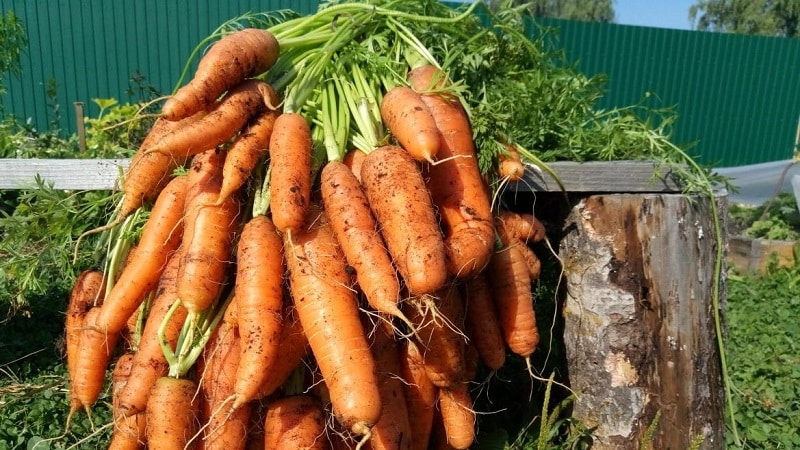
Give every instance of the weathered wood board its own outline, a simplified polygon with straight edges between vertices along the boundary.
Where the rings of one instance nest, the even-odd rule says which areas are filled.
[[[724,396],[719,353],[716,339],[712,295],[716,246],[708,199],[694,198],[695,206],[684,196],[671,194],[620,195],[589,195],[573,208],[568,218],[559,252],[564,264],[568,292],[563,311],[570,386],[580,394],[574,404],[573,416],[589,427],[596,427],[593,450],[614,449],[639,449],[647,430],[660,410],[660,418],[649,449],[689,449],[695,439],[703,439],[702,449],[723,449],[725,441]],[[724,301],[724,284],[720,283],[721,296]]]
[[[46,184],[62,190],[108,190],[115,189],[119,175],[128,167],[129,161],[125,159],[0,159],[0,189],[19,189],[36,188],[35,180],[38,175]]]

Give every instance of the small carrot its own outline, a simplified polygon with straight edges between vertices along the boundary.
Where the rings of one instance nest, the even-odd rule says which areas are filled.
[[[234,388],[236,399],[233,404],[234,409],[254,399],[259,388],[270,374],[272,366],[278,356],[282,325],[283,291],[283,241],[273,223],[267,216],[259,215],[249,220],[243,228],[238,243],[235,288],[238,330],[241,337],[241,358]]]
[[[405,340],[400,346],[401,377],[403,381],[405,398],[407,402],[408,417],[411,431],[412,450],[427,450],[433,426],[435,413],[435,406],[438,394],[438,389],[427,376],[420,351],[416,344],[409,340]]]
[[[492,370],[497,370],[504,365],[506,357],[505,343],[496,310],[492,290],[486,277],[486,273],[482,272],[474,278],[465,281],[462,292],[466,303],[466,316],[468,333],[482,361]]]
[[[439,134],[434,119],[419,93],[406,85],[399,85],[388,90],[381,101],[380,111],[383,122],[398,142],[415,160],[433,162],[439,150]]]
[[[544,225],[536,217],[531,214],[513,212],[513,211],[504,210],[499,213],[495,219],[496,226],[499,237],[504,243],[519,242],[526,244],[539,242],[544,239],[546,232]]]
[[[434,211],[432,202],[417,164],[402,148],[395,146],[383,146],[369,153],[362,166],[362,179],[364,190],[390,254],[409,291],[413,295],[429,294],[444,286],[448,277],[446,265],[444,244]]]
[[[118,358],[112,373],[112,404],[114,427],[111,441],[109,445],[109,450],[136,450],[144,448],[146,433],[146,426],[144,414],[138,414],[131,416],[127,416],[123,414],[119,407],[119,394],[124,388],[130,378],[133,361],[133,353],[126,353]]]
[[[475,439],[475,414],[472,400],[467,382],[462,382],[454,385],[449,388],[439,390],[438,403],[447,442],[451,446],[456,449],[468,449],[473,443]]]
[[[387,450],[391,449],[410,450],[413,439],[408,410],[404,389],[404,384],[401,380],[402,373],[398,343],[394,338],[393,330],[389,330],[384,324],[379,324],[371,335],[371,350],[378,369],[378,379],[381,398],[382,410],[380,418],[373,428],[369,446],[373,450]]]
[[[154,385],[150,394],[146,410],[147,432],[146,432],[148,448],[168,450],[190,450],[196,447],[196,440],[193,440],[199,430],[199,398],[197,394],[198,387],[196,382],[187,378],[177,378],[166,376],[158,379]]]
[[[246,28],[227,35],[217,41],[201,59],[192,80],[166,101],[162,108],[162,116],[171,121],[178,120],[205,108],[210,105],[227,90],[239,84],[246,78],[260,74],[270,68],[278,58],[279,44],[275,37],[267,30],[251,28]]]
[[[208,309],[219,296],[226,280],[228,268],[231,264],[234,233],[237,231],[240,206],[237,198],[231,197],[221,204],[216,205],[221,186],[221,173],[224,156],[223,152],[217,149],[211,149],[195,156],[188,178],[189,188],[184,212],[185,228],[182,243],[182,258],[177,277],[177,294],[182,304],[191,312],[200,312]]]
[[[321,173],[321,194],[327,217],[344,253],[347,262],[355,271],[357,281],[369,304],[379,312],[398,318],[409,323],[399,307],[400,295],[400,284],[367,199],[361,185],[351,171],[341,162],[333,160],[325,165]]]
[[[175,346],[180,330],[187,315],[187,310],[182,306],[174,305],[177,299],[176,288],[177,272],[181,257],[180,250],[172,255],[160,278],[157,290],[142,332],[138,349],[133,357],[133,365],[130,378],[119,394],[118,399],[119,409],[124,415],[129,416],[144,412],[150,390],[157,379],[168,374],[169,365],[162,351],[158,336],[159,328],[163,325],[164,329],[163,337],[171,347]],[[167,319],[166,325],[162,322]]]
[[[505,145],[504,148],[505,152],[498,155],[497,170],[501,179],[511,181],[519,181],[524,176],[525,166],[522,162],[518,150],[512,145]]]
[[[367,155],[366,153],[358,149],[354,149],[347,152],[342,160],[343,163],[351,170],[358,181],[361,182],[361,167],[363,162]]]
[[[107,333],[85,325],[81,330],[74,369],[75,377],[72,381],[71,391],[89,415],[91,406],[95,403],[103,389],[106,371],[108,367],[120,333]],[[99,307],[93,307],[85,314],[85,324],[93,323],[99,311]]]
[[[275,121],[269,145],[270,161],[269,193],[272,218],[275,225],[283,233],[299,231],[302,227],[310,203],[312,146],[310,125],[302,115],[295,113],[283,113]]]
[[[427,187],[442,219],[449,274],[461,278],[470,278],[485,268],[491,256],[494,244],[494,228],[489,194],[480,172],[471,127],[466,113],[458,102],[438,94],[423,94],[422,98],[432,114],[440,136],[438,162],[428,166]],[[412,70],[408,77],[414,89],[423,90],[444,76],[440,69],[427,65]]]
[[[348,430],[362,437],[363,441],[367,441],[371,434],[371,429],[381,415],[381,403],[374,360],[360,320],[357,300],[351,287],[344,256],[327,221],[319,208],[314,208],[306,221],[309,225],[290,238],[285,234],[285,251],[291,291],[296,311],[309,342],[313,354],[329,392],[334,415]]]
[[[76,376],[75,370],[77,365],[80,340],[86,314],[93,306],[102,304],[103,298],[101,294],[104,290],[104,276],[102,272],[94,269],[87,269],[80,273],[73,285],[67,307],[65,323],[65,334],[67,369],[69,380],[75,380]],[[71,412],[78,410],[81,406],[76,396],[71,392]]]
[[[311,395],[302,394],[284,397],[274,400],[267,405],[267,412],[264,423],[265,433],[265,443],[263,448],[267,450],[327,450],[329,446],[326,430],[325,414],[319,399]]]
[[[142,231],[136,250],[130,262],[122,272],[109,293],[93,325],[111,334],[119,333],[126,325],[128,319],[140,305],[146,294],[155,288],[171,256],[177,249],[181,241],[183,229],[183,211],[187,187],[187,177],[180,176],[172,179],[159,196]]]

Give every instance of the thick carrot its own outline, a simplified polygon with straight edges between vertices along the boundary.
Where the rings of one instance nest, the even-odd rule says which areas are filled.
[[[195,437],[199,428],[199,398],[197,394],[198,385],[193,380],[185,378],[161,377],[155,383],[150,394],[146,410],[147,432],[146,432],[148,448],[163,450],[188,450],[193,449],[197,446]]]
[[[94,269],[87,269],[80,273],[72,287],[66,311],[65,328],[66,359],[69,379],[75,381],[80,339],[86,314],[97,302],[102,305],[103,297],[99,294],[104,291],[104,276],[102,272]],[[78,410],[82,406],[72,391],[70,395],[71,405],[71,414]]]
[[[182,258],[177,277],[177,294],[183,305],[191,312],[199,312],[208,309],[219,296],[226,280],[228,269],[231,264],[234,234],[238,229],[238,217],[240,213],[240,206],[237,198],[230,197],[220,204],[215,204],[221,188],[221,173],[224,153],[216,148],[194,156],[189,176],[189,188],[184,214],[184,219],[186,224],[182,242]]]
[[[182,87],[163,105],[162,116],[172,121],[185,117],[210,105],[227,90],[239,84],[246,78],[260,74],[270,68],[278,58],[279,50],[279,43],[269,31],[261,29],[247,28],[225,36],[215,43],[201,59],[193,78],[188,84]]]
[[[282,327],[283,291],[283,241],[273,223],[267,216],[259,215],[249,220],[244,226],[238,243],[235,288],[238,327],[241,338],[241,360],[236,376],[234,409],[254,399],[260,387],[269,375],[278,354]]]
[[[231,410],[231,401],[234,395],[234,385],[236,381],[236,374],[241,362],[241,339],[235,323],[222,321],[216,329],[204,348],[203,353],[198,365],[198,371],[201,375],[200,382],[201,399],[201,415],[203,426],[203,450],[219,449],[224,450],[244,449],[247,441],[247,432],[253,407],[249,402],[239,405],[235,410]]]
[[[394,338],[393,330],[389,330],[385,324],[380,324],[371,335],[371,350],[378,369],[378,379],[381,398],[382,410],[380,418],[372,430],[372,437],[367,445],[374,450],[411,450],[413,437],[409,417],[409,413],[404,391],[404,384],[401,380],[402,373],[398,343]]]
[[[467,382],[462,382],[454,385],[449,388],[439,390],[438,403],[447,442],[451,446],[456,449],[468,449],[473,443],[475,439],[475,414],[472,400]]]
[[[415,160],[432,162],[439,149],[439,134],[434,119],[419,93],[407,86],[401,85],[388,90],[381,101],[380,110],[382,120],[397,141]]]
[[[183,175],[172,179],[156,200],[147,222],[144,226],[135,252],[130,262],[121,273],[100,310],[96,322],[87,322],[111,334],[118,333],[125,327],[129,317],[136,311],[147,293],[154,289],[165,268],[170,257],[180,245],[183,229],[183,211],[187,187],[187,179]]]
[[[494,295],[499,320],[506,344],[514,353],[526,358],[534,352],[539,342],[539,336],[533,304],[533,299],[529,271],[522,252],[518,245],[511,245],[494,253],[488,270],[488,274]]]
[[[279,112],[275,110],[266,109],[253,118],[246,128],[239,134],[228,149],[223,170],[222,186],[218,203],[222,203],[225,199],[243,186],[259,162],[267,153],[269,140],[273,130],[274,124]],[[277,104],[277,93],[275,99]]]
[[[415,161],[402,148],[395,146],[384,146],[369,153],[362,166],[362,180],[365,193],[376,218],[390,254],[411,295],[429,294],[444,286],[448,277],[444,245],[431,200],[420,171]]]
[[[146,153],[163,153],[171,155],[175,158],[189,157],[224,144],[232,138],[246,125],[249,120],[267,108],[267,104],[274,95],[274,91],[268,83],[258,80],[248,80],[238,85],[213,105],[203,117],[175,130],[171,130],[163,135],[157,142],[147,148]]]
[[[123,390],[130,378],[134,357],[133,353],[126,353],[118,358],[112,373],[112,399],[114,428],[111,441],[109,445],[109,450],[136,450],[144,447],[146,434],[146,426],[144,414],[136,414],[132,416],[127,416],[123,414],[119,407],[119,393]]]
[[[398,305],[400,298],[400,284],[367,199],[361,185],[348,167],[339,161],[329,161],[324,167],[321,173],[321,193],[327,217],[344,253],[347,262],[355,271],[358,284],[370,305],[379,312],[399,318],[408,324],[408,320],[403,314]]]
[[[517,181],[523,178],[525,167],[521,160],[519,153],[513,145],[505,145],[505,152],[498,155],[498,167],[497,165],[498,174],[502,180]]]
[[[308,122],[302,115],[295,113],[283,113],[275,121],[269,145],[270,161],[270,172],[269,185],[270,207],[273,221],[277,228],[283,233],[299,231],[302,227],[310,203],[311,180],[312,144],[310,126]]]
[[[436,94],[423,94],[422,98],[434,118],[440,137],[438,162],[428,167],[427,187],[442,219],[449,274],[468,279],[484,269],[491,256],[494,243],[494,229],[489,194],[480,172],[471,127],[467,116],[458,101]],[[412,70],[408,77],[414,89],[423,90],[445,76],[437,67],[426,65]]]
[[[294,395],[274,400],[268,404],[264,425],[265,429],[265,450],[325,450],[329,448],[329,443],[326,434],[325,414],[319,399],[311,395]]]
[[[187,310],[182,306],[173,307],[177,299],[176,286],[177,271],[182,253],[178,251],[172,255],[160,279],[157,290],[141,335],[139,346],[133,358],[132,375],[119,395],[118,402],[120,411],[126,416],[138,414],[145,410],[150,389],[158,378],[167,375],[170,366],[164,356],[158,336],[159,329],[165,320],[163,336],[171,348],[175,347],[180,330],[187,315]],[[173,311],[167,316],[172,307]]]
[[[361,167],[363,162],[367,155],[366,153],[358,149],[354,149],[347,152],[344,157],[342,161],[353,173],[360,183],[361,181]]]
[[[281,387],[291,374],[299,365],[308,352],[308,340],[300,322],[297,318],[293,307],[284,308],[284,315],[282,331],[280,339],[279,353],[267,378],[259,388],[257,398],[261,398],[266,397],[274,393],[277,389]]]
[[[325,383],[329,391],[334,415],[347,429],[367,440],[381,413],[381,403],[374,360],[360,320],[357,299],[351,287],[344,256],[329,225],[318,208],[313,208],[307,220],[308,226],[290,238],[285,234],[285,251],[292,297],[299,318]]]
[[[506,356],[505,343],[496,310],[493,294],[485,273],[481,272],[475,278],[465,281],[462,292],[466,303],[466,311],[467,331],[482,361],[492,370],[496,370],[504,365]]]
[[[433,427],[438,388],[431,382],[426,373],[421,354],[416,344],[409,340],[405,340],[400,346],[401,377],[403,381],[405,400],[406,398],[411,437],[413,450],[427,450]]]
[[[81,330],[74,369],[75,373],[75,378],[71,380],[72,384],[71,390],[88,414],[90,408],[98,398],[104,386],[105,376],[108,367],[119,337],[119,332],[113,333],[107,333],[85,325]],[[96,317],[99,312],[99,307],[93,307],[86,313],[85,320],[86,324],[94,323]]]

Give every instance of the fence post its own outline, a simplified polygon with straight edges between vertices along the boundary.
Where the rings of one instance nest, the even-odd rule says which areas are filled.
[[[86,151],[86,140],[85,133],[84,114],[83,110],[84,102],[73,102],[76,116],[76,127],[78,139],[79,149],[82,154]]]

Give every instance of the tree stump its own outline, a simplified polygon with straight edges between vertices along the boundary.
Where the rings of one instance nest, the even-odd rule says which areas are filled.
[[[639,449],[642,442],[649,442],[649,448],[686,450],[702,438],[701,449],[723,449],[725,442],[724,395],[712,300],[716,246],[709,200],[697,197],[691,198],[676,194],[614,195],[588,196],[569,213],[559,251],[564,266],[567,288],[564,310],[564,333],[570,385],[579,394],[573,406],[573,416],[594,430],[594,449]],[[652,424],[655,432],[649,438],[646,433]],[[720,296],[724,299],[724,285],[721,281]]]

